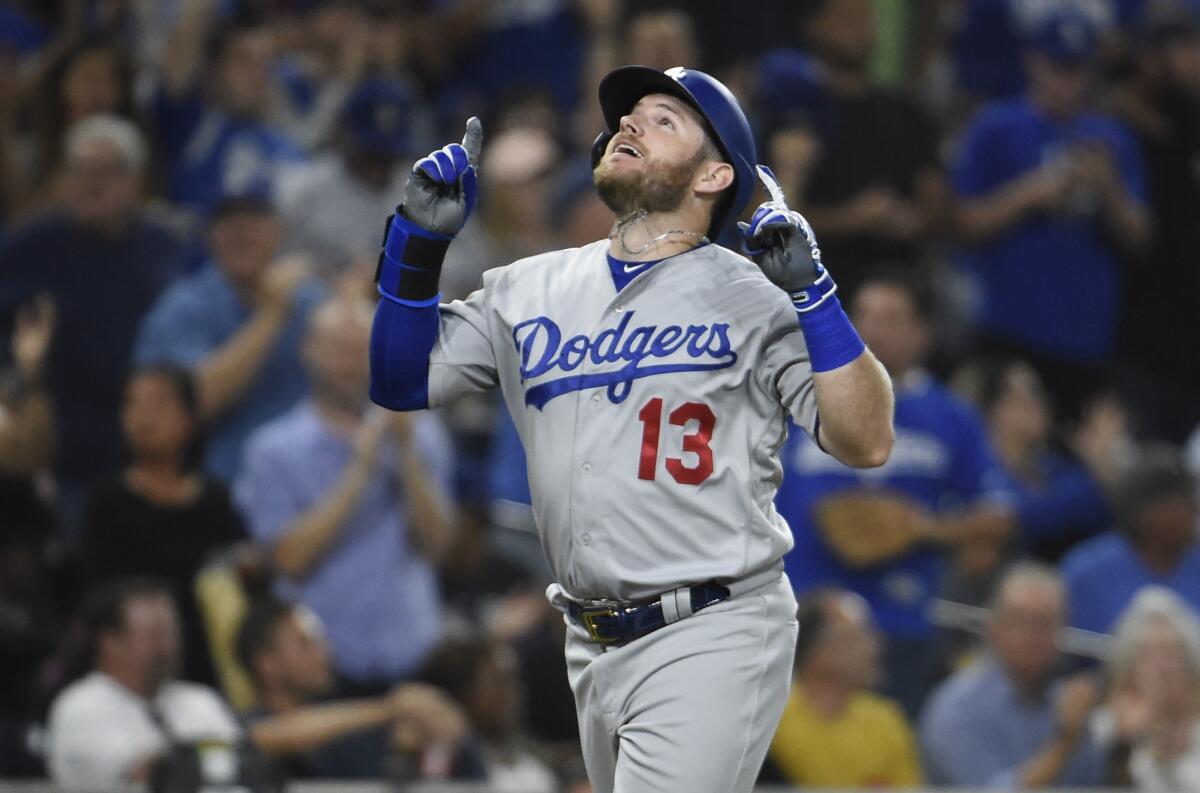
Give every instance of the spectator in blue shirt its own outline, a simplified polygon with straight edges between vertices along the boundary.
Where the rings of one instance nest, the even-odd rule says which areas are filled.
[[[1090,109],[1088,101],[1096,61],[1095,30],[1087,16],[1062,9],[1041,19],[1028,37],[1025,58],[1028,88],[1024,96],[984,108],[966,132],[953,181],[958,197],[958,228],[969,248],[967,262],[982,283],[982,305],[978,319],[984,349],[1017,354],[1032,362],[1057,400],[1061,416],[1077,416],[1085,399],[1103,383],[1103,365],[1111,349],[1121,288],[1118,277],[1118,256],[1140,251],[1150,236],[1140,159],[1131,135],[1118,122]]]
[[[1103,755],[1089,736],[1089,719],[1100,694],[1096,682],[1084,672],[1055,684],[1054,670],[1058,657],[1056,642],[1066,608],[1062,581],[1054,570],[1024,562],[1006,573],[997,590],[987,628],[989,656],[946,679],[931,696],[920,720],[920,737],[926,773],[931,784],[961,787],[1024,790],[1043,787],[1098,786],[1104,777]]]
[[[781,456],[786,473],[775,504],[794,531],[795,547],[784,559],[788,574],[798,593],[829,585],[860,593],[870,604],[877,622],[887,637],[887,693],[914,713],[937,675],[933,629],[925,614],[946,570],[946,553],[979,544],[988,550],[1003,543],[1011,527],[1001,475],[977,412],[951,394],[919,367],[931,340],[925,299],[913,279],[903,271],[875,273],[864,282],[851,305],[851,317],[863,338],[890,373],[895,387],[895,447],[886,465],[876,469],[851,469],[837,462],[799,432],[792,431]],[[849,495],[859,495],[913,515],[911,534],[904,546],[868,563],[840,556],[825,538],[818,515],[826,504]],[[870,526],[871,515],[865,513],[859,522],[865,533],[894,533],[895,526]]]
[[[434,566],[451,547],[455,512],[447,495],[452,479],[452,458],[444,429],[432,414],[398,414],[368,408],[368,351],[372,313],[369,304],[340,299],[327,303],[314,314],[304,343],[304,356],[312,384],[311,397],[258,431],[250,440],[235,495],[257,540],[268,548],[282,578],[280,595],[306,603],[325,622],[335,662],[349,693],[380,693],[415,671],[441,636],[441,607]]]
[[[258,426],[282,414],[307,392],[307,382],[300,356],[300,342],[308,314],[323,297],[324,291],[311,277],[308,262],[296,256],[276,259],[283,227],[266,199],[258,194],[226,197],[213,211],[207,236],[212,263],[174,284],[151,309],[139,332],[135,355],[138,364],[168,362],[190,369],[196,379],[201,417],[208,426],[205,465],[209,473],[228,484],[237,472],[243,442]]]
[[[98,478],[115,473],[121,465],[122,444],[117,415],[138,322],[178,271],[181,242],[167,227],[152,220],[143,209],[143,181],[147,164],[146,142],[131,121],[104,115],[89,118],[71,129],[66,139],[65,207],[19,227],[0,249],[0,316],[6,325],[11,312],[40,293],[49,294],[57,305],[58,333],[46,364],[45,378],[53,401],[57,431],[56,469],[60,504],[68,530],[75,527],[87,486]]]
[[[1153,584],[1176,591],[1192,608],[1200,611],[1200,544],[1197,540],[1198,509],[1195,482],[1176,451],[1152,450],[1139,460],[1118,484],[1116,500],[1118,528],[1079,545],[1063,559],[1062,568],[1071,598],[1070,623],[1076,627],[1099,632],[1109,632],[1118,616],[1141,588]]]
[[[156,127],[156,137],[166,161],[169,198],[201,213],[227,193],[272,185],[287,165],[304,161],[303,151],[267,118],[272,105],[271,67],[276,53],[271,31],[265,25],[238,19],[216,27],[214,0],[188,0],[180,12],[165,54],[162,86],[153,103],[152,114]],[[212,44],[212,58],[206,60],[206,44]]]

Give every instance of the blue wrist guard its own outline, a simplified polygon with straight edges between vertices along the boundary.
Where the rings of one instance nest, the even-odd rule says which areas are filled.
[[[437,300],[440,271],[451,237],[426,230],[404,217],[400,209],[387,219],[382,249],[378,261],[375,278],[380,294],[384,297],[405,305],[426,305]]]
[[[826,272],[817,283],[792,295],[801,329],[808,349],[811,367],[814,372],[824,372],[834,370],[856,359],[865,349],[865,345],[843,309],[835,293],[836,287]],[[831,288],[819,289],[822,281],[828,282]]]

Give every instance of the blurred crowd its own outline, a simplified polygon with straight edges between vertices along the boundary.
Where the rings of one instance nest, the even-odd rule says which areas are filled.
[[[0,0],[0,778],[52,776],[65,790],[207,768],[198,747],[226,746],[248,777],[486,780],[497,791],[587,791],[562,653],[563,618],[549,607],[520,442],[499,399],[468,399],[436,413],[388,414],[367,401],[375,258],[413,159],[460,137],[468,115],[485,121],[479,212],[448,251],[442,296],[464,298],[491,266],[608,236],[613,219],[593,191],[586,152],[602,124],[594,93],[599,77],[621,63],[700,66],[727,82],[751,115],[763,160],[813,226],[845,307],[896,385],[896,448],[882,469],[848,470],[794,430],[783,448],[779,509],[796,535],[787,563],[801,622],[794,686],[762,779],[791,785],[1022,787],[1119,784],[1150,790],[1200,789],[1200,522],[1200,1],[1188,0],[699,0]]]

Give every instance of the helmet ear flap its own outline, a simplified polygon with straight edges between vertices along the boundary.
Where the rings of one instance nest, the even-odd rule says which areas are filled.
[[[595,168],[603,157],[608,144],[613,137],[612,133],[606,131],[600,133],[596,138],[592,146],[592,168]]]

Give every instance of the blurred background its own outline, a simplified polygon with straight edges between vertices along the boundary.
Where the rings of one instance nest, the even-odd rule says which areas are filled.
[[[1200,455],[1200,3],[1195,0],[695,0],[0,0],[0,779],[42,779],[76,790],[238,773],[256,790],[286,779],[459,780],[511,792],[587,791],[562,655],[563,623],[541,595],[548,581],[532,524],[522,447],[499,398],[466,399],[434,414],[385,414],[367,405],[367,352],[381,234],[414,159],[461,136],[466,117],[481,115],[485,130],[478,213],[451,247],[441,280],[446,300],[467,296],[489,267],[606,237],[613,219],[592,190],[588,150],[602,123],[594,92],[600,76],[619,64],[701,67],[727,82],[752,118],[760,154],[813,225],[848,312],[897,385],[897,447],[883,469],[846,470],[792,431],[777,505],[797,537],[787,563],[802,623],[793,690],[761,780],[778,787],[1124,787],[1200,791],[1200,565],[1196,489]]]

